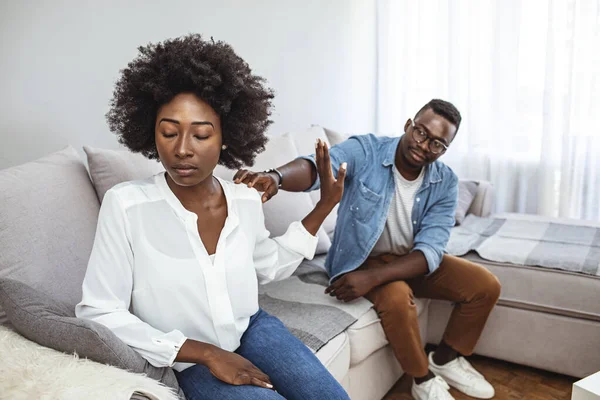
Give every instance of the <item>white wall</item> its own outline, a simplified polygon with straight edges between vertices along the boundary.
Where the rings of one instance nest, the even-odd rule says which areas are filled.
[[[290,130],[299,131],[315,123],[341,131],[364,132],[373,131],[375,124],[376,55],[375,50],[375,0],[329,0],[325,1],[279,0],[244,1],[222,0],[133,1],[24,0],[0,3],[0,46],[2,57],[0,68],[0,169],[35,159],[70,144],[80,150],[83,144],[106,148],[117,148],[118,144],[113,134],[109,132],[104,118],[118,73],[137,53],[136,46],[194,32],[229,42],[257,73],[265,77],[276,92],[274,122],[269,134],[276,135]]]

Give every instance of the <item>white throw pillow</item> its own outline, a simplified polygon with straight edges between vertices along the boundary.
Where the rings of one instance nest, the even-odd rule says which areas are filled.
[[[312,125],[310,128],[304,131],[292,134],[296,146],[300,155],[303,156],[315,154],[315,144],[318,138],[326,143],[330,148],[332,145],[327,136],[326,131],[323,127],[316,125]],[[323,228],[328,235],[332,237],[335,227],[337,219],[338,205],[334,209],[326,219],[323,224]],[[320,199],[320,191],[317,190],[310,193],[310,196],[315,206]]]
[[[327,128],[323,128],[331,145],[334,146],[341,143],[346,140],[353,135],[349,134],[340,133]]]

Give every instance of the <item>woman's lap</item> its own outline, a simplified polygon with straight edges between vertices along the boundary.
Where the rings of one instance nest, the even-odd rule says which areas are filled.
[[[251,319],[249,327],[242,337],[240,346],[235,352],[247,359],[269,376],[278,393],[288,400],[335,399],[345,400],[349,398],[343,389],[316,357],[306,346],[290,333],[278,319],[260,310]],[[181,386],[189,400],[194,400],[187,392],[196,393],[202,397],[219,396],[213,398],[234,399],[282,399],[279,395],[268,389],[249,386],[232,386],[219,381],[203,366],[197,365],[177,374]]]
[[[283,400],[284,398],[272,390],[255,386],[246,385],[240,386],[231,385],[223,382],[218,379],[211,374],[208,368],[202,365],[195,365],[181,372],[176,373],[179,384],[183,391],[187,400],[204,400],[209,399],[232,400],[244,400],[248,399],[267,400]]]

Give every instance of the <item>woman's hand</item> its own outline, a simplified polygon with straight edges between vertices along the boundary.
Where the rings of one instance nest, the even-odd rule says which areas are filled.
[[[246,359],[238,354],[217,348],[204,365],[208,367],[210,371],[215,377],[224,382],[233,385],[252,385],[270,389],[274,388],[268,376]]]
[[[318,139],[316,146],[316,160],[317,170],[320,180],[320,191],[321,195],[320,202],[327,206],[332,208],[340,202],[342,198],[344,190],[344,181],[346,174],[347,163],[342,163],[338,171],[338,175],[337,180],[333,175],[328,147],[326,143]]]

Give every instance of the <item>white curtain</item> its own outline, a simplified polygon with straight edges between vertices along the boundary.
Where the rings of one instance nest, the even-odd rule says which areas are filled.
[[[456,139],[443,159],[462,178],[484,179],[493,182],[497,193],[496,211],[536,213],[541,215],[600,220],[600,0],[418,0],[377,0],[378,43],[377,131],[383,133],[394,133],[402,130],[405,121],[430,99],[441,98],[453,102],[462,113],[463,121]]]

